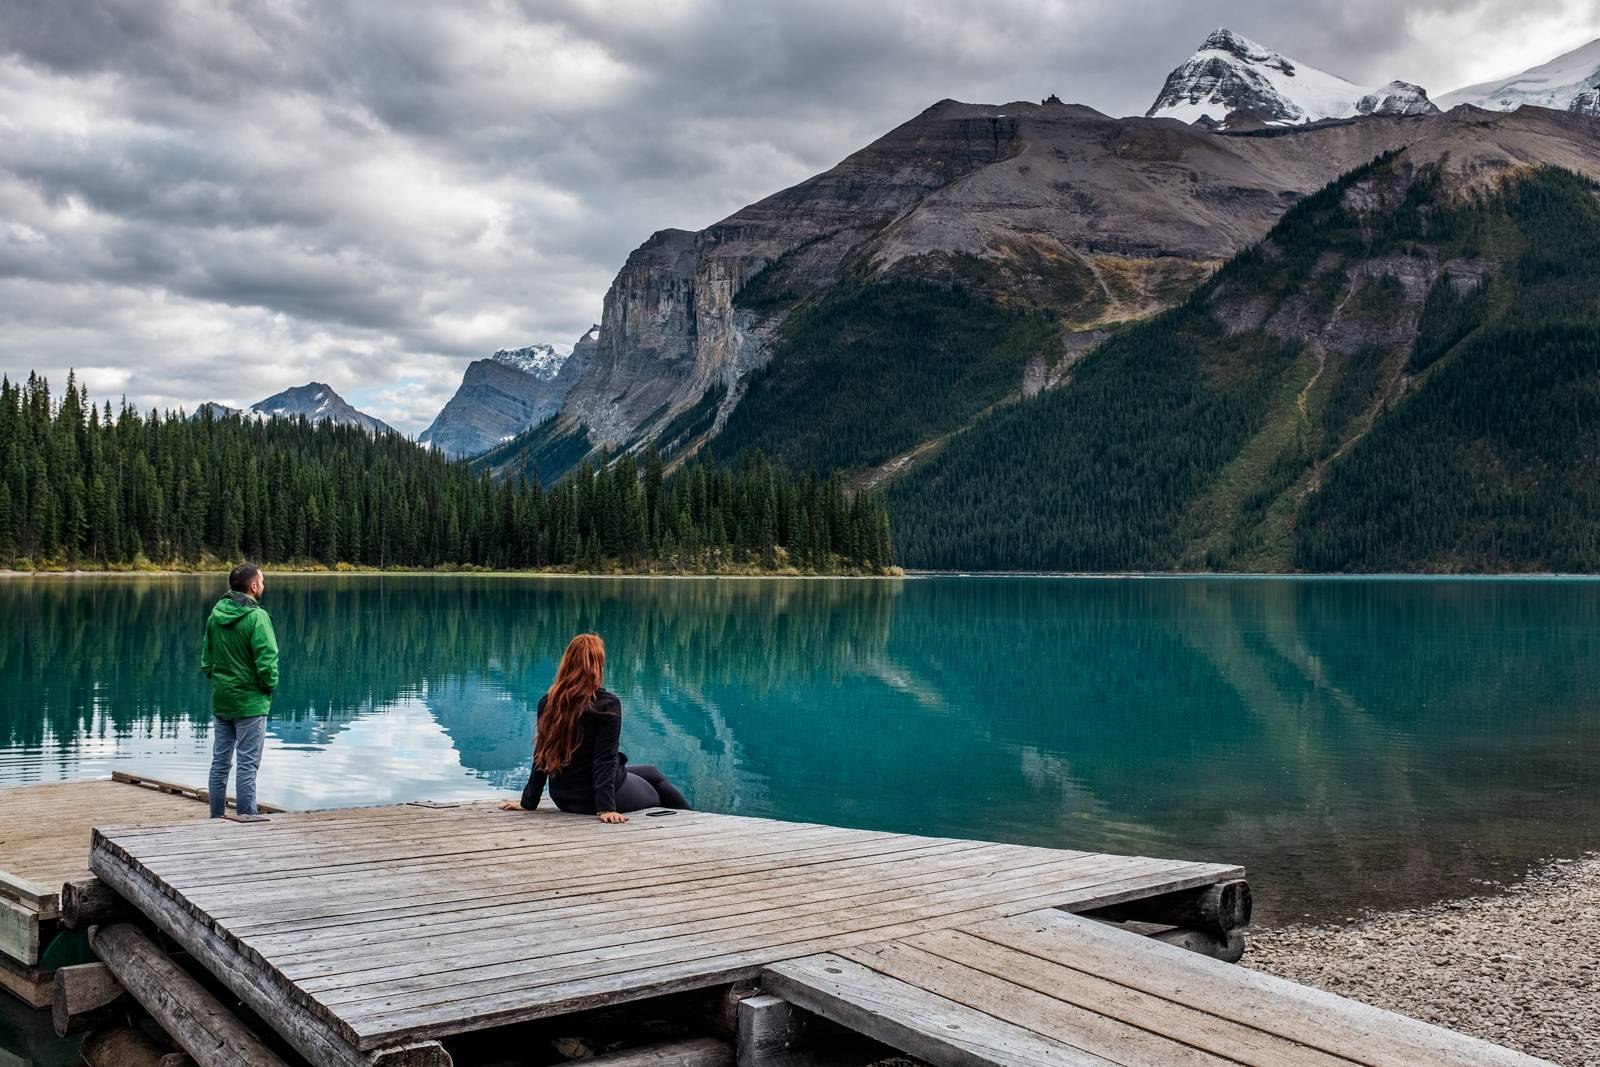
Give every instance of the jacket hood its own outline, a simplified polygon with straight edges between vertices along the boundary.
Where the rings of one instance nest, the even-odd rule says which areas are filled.
[[[253,599],[243,593],[228,592],[213,606],[212,617],[220,626],[231,626],[260,608],[259,604]]]

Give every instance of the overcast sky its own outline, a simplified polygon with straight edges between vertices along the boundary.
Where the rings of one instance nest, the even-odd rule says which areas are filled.
[[[493,3],[150,0],[5,0],[0,7],[0,371],[15,378],[37,368],[58,385],[73,366],[97,396],[166,408],[213,399],[240,406],[315,378],[404,431],[419,432],[453,391],[467,362],[500,348],[547,341],[567,348],[599,314],[605,289],[628,252],[657,228],[701,228],[747,203],[823,169],[942,97],[992,103],[1057,94],[1113,114],[1143,113],[1168,73],[1218,24],[1354,81],[1416,80],[1434,94],[1533,65],[1600,36],[1600,7],[1591,0],[1343,0],[1339,4],[1254,0],[1205,4],[1179,0],[508,0]]]

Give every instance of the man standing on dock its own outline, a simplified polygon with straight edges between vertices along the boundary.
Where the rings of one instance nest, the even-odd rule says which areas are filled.
[[[215,604],[207,622],[200,667],[212,683],[213,755],[208,786],[211,818],[225,817],[228,776],[237,751],[236,801],[238,817],[256,819],[256,779],[264,744],[265,728],[272,694],[277,686],[279,653],[270,618],[258,602],[265,587],[261,568],[246,562],[232,569],[229,578],[230,591]]]

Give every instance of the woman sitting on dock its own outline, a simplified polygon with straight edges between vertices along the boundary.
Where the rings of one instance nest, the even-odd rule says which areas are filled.
[[[535,810],[548,780],[551,797],[561,812],[595,814],[606,823],[626,823],[625,812],[654,807],[690,808],[682,794],[653,765],[628,766],[626,756],[618,751],[622,711],[618,697],[602,688],[605,649],[601,637],[582,633],[569,641],[552,686],[538,703],[532,771],[520,801],[502,802],[501,810]]]

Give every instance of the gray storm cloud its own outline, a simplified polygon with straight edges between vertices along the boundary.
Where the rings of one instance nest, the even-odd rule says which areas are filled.
[[[399,428],[417,432],[451,393],[466,362],[497,348],[573,340],[597,316],[606,285],[631,248],[662,226],[697,228],[823,168],[942,97],[1001,102],[1057,94],[1113,114],[1142,114],[1168,72],[1216,25],[1227,25],[1289,54],[1360,81],[1414,79],[1436,92],[1535,63],[1600,34],[1600,16],[1589,3],[1540,2],[1287,4],[1257,0],[1215,5],[1033,0],[791,0],[767,4],[724,0],[427,4],[9,0],[0,10],[0,371],[17,377],[37,368],[58,382],[75,366],[96,393],[157,407],[248,402],[316,376]]]

